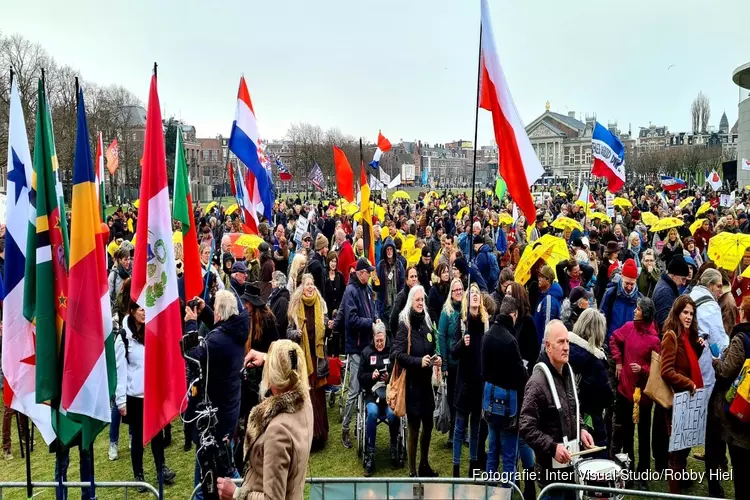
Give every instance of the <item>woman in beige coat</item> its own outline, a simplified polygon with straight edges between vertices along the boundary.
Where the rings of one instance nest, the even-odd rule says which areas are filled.
[[[220,478],[217,483],[221,500],[255,500],[278,499],[295,500],[303,498],[305,479],[312,444],[313,426],[313,412],[310,398],[305,358],[300,346],[289,340],[280,340],[273,343],[266,357],[261,390],[267,397],[252,410],[248,419],[245,446],[245,475],[242,485],[238,488],[227,478]]]

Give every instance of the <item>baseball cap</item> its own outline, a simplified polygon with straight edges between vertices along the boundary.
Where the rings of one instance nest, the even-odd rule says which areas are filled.
[[[364,257],[362,257],[357,261],[355,270],[357,271],[366,270],[370,272],[374,271],[375,269],[370,263],[368,259]]]

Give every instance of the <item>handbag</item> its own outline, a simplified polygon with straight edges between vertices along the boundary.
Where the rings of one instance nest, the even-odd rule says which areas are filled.
[[[673,403],[674,395],[672,390],[661,377],[661,362],[660,355],[655,352],[651,353],[650,373],[645,387],[644,392],[650,399],[656,402],[666,409],[670,409]]]
[[[323,356],[317,358],[316,365],[316,375],[318,379],[327,378],[330,372],[330,367],[328,358],[327,353],[327,340],[323,347]]]
[[[516,390],[506,389],[485,381],[483,392],[482,403],[482,410],[483,418],[489,423],[495,425],[500,425],[508,427],[515,425],[518,413],[518,399]]]
[[[434,414],[435,428],[438,432],[445,434],[451,429],[451,421],[450,408],[447,393],[447,385],[444,377],[442,379],[436,395],[436,402]]]
[[[400,418],[406,415],[406,403],[405,399],[406,385],[406,372],[399,364],[397,358],[393,365],[392,377],[387,387],[386,400],[388,405],[396,416]],[[407,354],[410,355],[411,339],[411,328],[408,328],[408,339]]]

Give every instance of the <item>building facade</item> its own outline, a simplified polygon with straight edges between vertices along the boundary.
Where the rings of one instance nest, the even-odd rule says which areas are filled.
[[[745,169],[743,163],[744,158],[750,160],[750,93],[746,92],[750,89],[750,62],[737,68],[733,73],[733,82],[740,87],[740,100],[738,104],[738,122],[736,126],[738,135],[737,150],[737,181],[739,186],[744,186],[750,184],[750,171]]]

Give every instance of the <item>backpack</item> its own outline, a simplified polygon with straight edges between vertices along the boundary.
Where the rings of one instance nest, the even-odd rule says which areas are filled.
[[[741,369],[739,374],[727,392],[725,397],[728,412],[742,423],[750,423],[750,339],[747,334],[742,333],[742,338],[745,354],[745,361]]]
[[[492,289],[496,288],[499,277],[500,271],[498,263],[497,256],[493,253],[488,254],[492,257],[489,258],[490,264],[490,268],[489,275],[487,281],[488,288]]]

